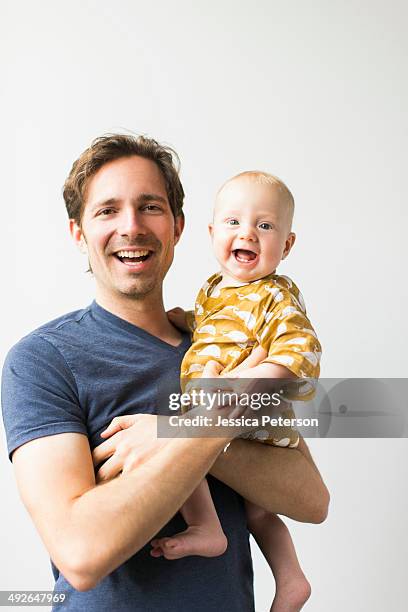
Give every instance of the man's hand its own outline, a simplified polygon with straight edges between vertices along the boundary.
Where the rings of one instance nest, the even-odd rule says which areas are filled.
[[[191,321],[189,321],[188,312],[179,307],[176,307],[166,312],[168,318],[172,324],[182,331],[186,332],[191,331]]]
[[[139,466],[156,453],[167,443],[169,438],[157,438],[157,428],[159,416],[148,414],[137,414],[115,417],[107,428],[101,433],[101,437],[107,439],[92,451],[93,463],[95,467],[106,461],[96,474],[96,482],[111,480],[121,473],[129,472]]]

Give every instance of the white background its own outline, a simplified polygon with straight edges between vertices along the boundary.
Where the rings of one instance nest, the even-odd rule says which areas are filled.
[[[15,341],[45,321],[88,304],[93,296],[93,280],[85,274],[86,264],[70,242],[61,189],[73,161],[96,135],[125,129],[147,134],[175,147],[181,157],[187,227],[166,282],[166,305],[190,306],[201,283],[215,268],[206,230],[215,191],[226,178],[245,169],[264,169],[280,176],[292,190],[296,200],[295,229],[299,239],[280,271],[294,278],[304,294],[310,316],[324,346],[322,377],[406,377],[406,309],[407,145],[407,3],[400,1],[276,1],[154,2],[90,0],[2,2],[0,7],[1,82],[2,258],[2,357]],[[305,610],[322,612],[406,610],[406,522],[407,440],[311,440],[309,444],[332,494],[330,517],[323,525],[302,525],[288,520],[305,572],[312,584],[313,595]],[[43,589],[52,587],[48,558],[18,498],[4,446],[1,458],[2,522],[0,528],[0,589]],[[266,612],[273,595],[273,581],[264,560],[254,546],[257,611]]]

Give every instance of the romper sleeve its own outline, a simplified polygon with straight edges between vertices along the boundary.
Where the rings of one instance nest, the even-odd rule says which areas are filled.
[[[254,332],[259,343],[269,354],[263,362],[275,363],[284,366],[298,377],[318,378],[320,371],[321,346],[314,330],[307,316],[302,296],[296,286],[292,283],[291,289],[284,287],[273,285],[265,287],[266,293],[259,304],[260,311],[257,318],[257,324]]]
[[[186,314],[186,323],[190,331],[194,331],[196,327],[195,313],[194,310],[188,310],[190,311],[186,311],[185,316]]]
[[[25,443],[37,438],[68,432],[75,432],[87,435],[85,418],[80,406],[75,379],[62,354],[47,340],[38,334],[30,334],[15,345],[8,354],[4,363],[2,379],[2,411],[10,461],[14,450]]]

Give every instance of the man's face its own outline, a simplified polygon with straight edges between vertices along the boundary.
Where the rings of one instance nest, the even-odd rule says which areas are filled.
[[[98,289],[105,297],[116,298],[124,295],[139,299],[156,291],[161,292],[162,282],[173,260],[174,248],[181,234],[183,222],[182,218],[174,219],[168,200],[164,179],[160,170],[154,162],[138,156],[117,159],[106,164],[91,178],[87,187],[81,227],[71,220],[71,233],[82,250],[86,249],[92,271],[97,283]]]

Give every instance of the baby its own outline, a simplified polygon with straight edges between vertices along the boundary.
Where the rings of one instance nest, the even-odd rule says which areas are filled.
[[[291,230],[294,207],[293,196],[283,182],[268,173],[252,171],[242,173],[225,182],[217,194],[213,221],[209,227],[215,254],[222,270],[210,277],[198,294],[195,307],[193,344],[185,356],[181,366],[182,380],[200,377],[208,360],[215,360],[222,368],[223,375],[234,369],[232,375],[244,378],[272,378],[277,379],[318,378],[321,347],[307,316],[301,293],[291,279],[276,274],[277,265],[289,254],[296,237]],[[280,518],[246,501],[248,526],[271,568],[276,582],[276,593],[270,612],[299,611],[310,595],[310,586],[300,567],[289,531]],[[174,559],[189,555],[216,556],[225,552],[227,543],[209,492],[207,480],[203,480],[180,510],[189,528],[173,537],[153,540],[151,555]],[[298,446],[299,438],[297,431],[289,427],[272,429],[264,443],[291,448]],[[187,313],[175,308],[170,316],[175,325],[184,326]],[[263,362],[252,367],[254,348],[264,354]],[[293,418],[292,409],[282,414]]]

